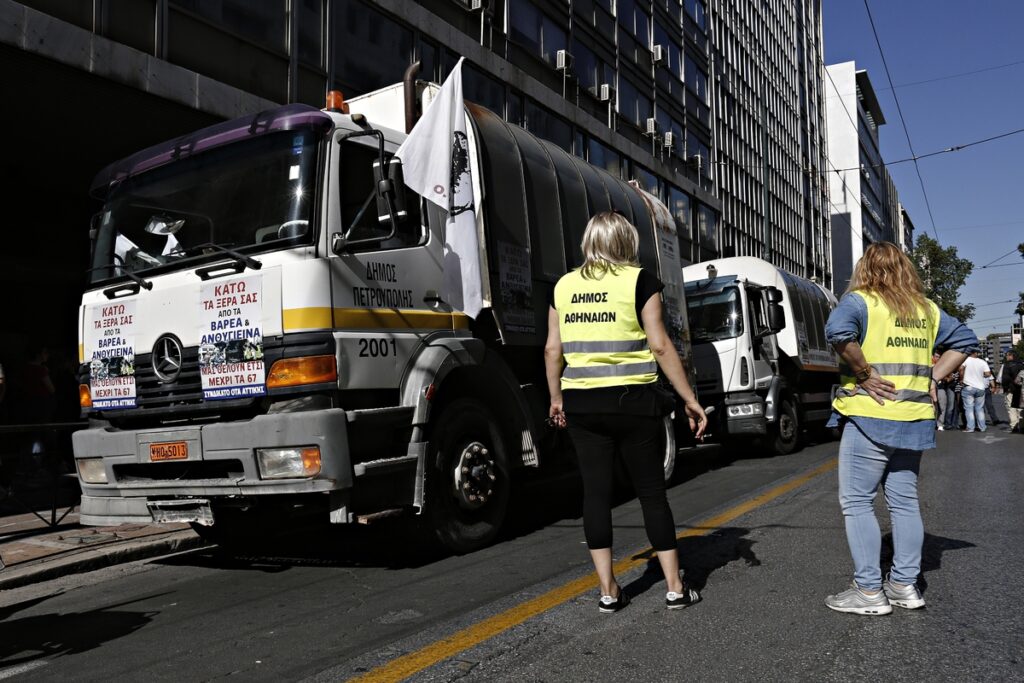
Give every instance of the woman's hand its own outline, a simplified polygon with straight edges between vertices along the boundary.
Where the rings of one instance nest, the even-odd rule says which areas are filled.
[[[561,397],[556,398],[552,398],[549,410],[549,417],[548,421],[553,427],[561,429],[566,427],[566,417],[563,410],[563,402]]]
[[[881,377],[877,370],[872,367],[869,377],[863,381],[859,381],[858,385],[862,388],[880,405],[885,404],[883,399],[896,400],[897,396],[894,383]]]
[[[707,427],[707,418],[704,410],[695,398],[685,402],[684,409],[687,415],[691,431],[693,431],[697,440],[701,440]]]

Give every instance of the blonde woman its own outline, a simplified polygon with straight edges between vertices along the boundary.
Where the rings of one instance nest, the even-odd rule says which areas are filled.
[[[842,359],[842,385],[833,403],[834,413],[831,425],[843,428],[839,454],[839,497],[855,574],[850,589],[828,597],[825,604],[832,610],[867,615],[891,614],[893,605],[910,609],[924,607],[925,601],[916,584],[920,570],[924,531],[919,507],[917,486],[922,450],[934,448],[936,426],[930,394],[931,377],[945,378],[977,345],[977,335],[924,297],[923,286],[908,255],[892,243],[872,243],[856,266],[848,290],[826,323],[826,336]],[[880,484],[884,490],[893,530],[894,553],[891,570],[883,582],[880,564],[881,534],[872,503]],[[937,345],[947,349],[933,365],[932,354]]]
[[[637,266],[638,236],[636,229],[620,214],[605,211],[591,218],[581,241],[585,264],[562,277],[555,287],[554,304],[550,309],[545,356],[546,371],[551,400],[549,416],[555,425],[568,428],[577,453],[584,487],[584,532],[600,583],[599,611],[607,613],[619,611],[630,601],[617,582],[612,569],[611,497],[613,485],[613,463],[617,453],[623,460],[641,503],[646,530],[667,581],[667,608],[680,609],[700,600],[698,592],[685,586],[680,576],[674,522],[665,492],[661,424],[665,410],[655,386],[659,366],[683,401],[692,427],[699,438],[706,427],[707,418],[690,387],[680,359],[666,331],[662,317],[661,284],[655,276]]]

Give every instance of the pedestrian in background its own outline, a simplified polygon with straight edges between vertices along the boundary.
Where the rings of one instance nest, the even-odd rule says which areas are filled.
[[[932,398],[936,409],[935,411],[936,427],[938,431],[944,431],[944,423],[947,404],[946,379],[942,378],[937,379],[932,377]],[[935,365],[938,361],[941,354],[935,351],[932,356],[932,364]]]
[[[615,612],[628,605],[629,597],[619,586],[613,572],[611,502],[615,456],[623,460],[641,504],[647,535],[655,551],[667,583],[666,607],[680,609],[701,600],[696,590],[687,587],[680,576],[675,525],[666,494],[664,474],[663,416],[672,410],[656,387],[659,366],[682,400],[691,428],[700,439],[708,421],[691,388],[678,355],[662,321],[661,281],[637,264],[638,231],[620,213],[602,212],[590,219],[582,239],[583,266],[563,276],[556,285],[549,315],[545,362],[550,398],[549,417],[554,425],[568,428],[577,454],[584,492],[583,516],[585,537],[599,579],[601,595],[598,605],[600,612]]]
[[[998,425],[1000,422],[994,408],[994,393],[999,389],[998,384],[995,382],[993,374],[993,379],[986,388],[984,398],[984,408],[987,419],[987,424],[992,425]]]
[[[1009,426],[1010,431],[1017,431],[1020,418],[1020,409],[1016,407],[1019,403],[1020,386],[1015,381],[1018,374],[1024,369],[1024,365],[1017,358],[1015,352],[1011,350],[1007,353],[999,374],[999,382],[1003,391],[1005,404],[1008,412]]]
[[[945,376],[943,379],[946,389],[946,409],[943,422],[945,430],[955,430],[958,417],[958,413],[957,406],[960,398],[959,393],[956,388],[958,383],[958,376],[956,371]]]
[[[965,432],[972,432],[976,429],[980,432],[986,431],[984,403],[986,392],[993,385],[992,373],[988,363],[979,357],[979,353],[976,349],[964,362],[960,369],[960,373],[964,387],[962,391],[966,421]]]
[[[942,377],[954,369],[977,344],[976,335],[923,296],[923,286],[910,259],[894,244],[883,242],[870,245],[856,266],[848,290],[828,319],[825,335],[840,355],[843,365],[841,387],[836,394],[832,424],[843,429],[839,453],[839,497],[855,574],[850,589],[827,597],[826,606],[836,611],[867,615],[889,614],[893,605],[911,609],[923,607],[926,602],[915,585],[920,571],[924,533],[918,498],[918,478],[923,450],[935,447],[934,409],[929,394],[931,376]],[[872,504],[880,484],[884,490],[893,531],[894,552],[891,570],[883,582],[880,560],[881,534]],[[947,349],[932,368],[932,354],[937,345]]]

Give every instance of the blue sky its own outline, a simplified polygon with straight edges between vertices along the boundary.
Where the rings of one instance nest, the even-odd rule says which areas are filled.
[[[868,0],[915,152],[920,155],[1024,127],[1024,51],[1020,29],[1024,28],[1024,3],[1014,0],[971,2],[944,0]],[[1009,331],[1014,304],[993,302],[1015,299],[1024,288],[1024,260],[1015,254],[996,260],[1024,240],[1024,213],[1020,209],[1024,188],[1024,133],[998,141],[918,161],[940,241],[975,263],[975,269],[961,293],[961,300],[979,305],[970,327],[981,336],[994,331]],[[824,44],[826,65],[853,60],[869,74],[887,122],[880,130],[881,151],[886,162],[911,156],[863,0],[824,0]],[[935,237],[913,162],[889,167],[901,200],[915,224],[915,235],[923,231]],[[1014,62],[1023,63],[959,77],[946,77]],[[980,268],[993,261],[1012,266]],[[915,85],[903,85],[939,78],[944,79]]]

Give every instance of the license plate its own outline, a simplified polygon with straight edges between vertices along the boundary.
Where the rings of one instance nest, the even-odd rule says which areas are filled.
[[[188,444],[184,441],[175,442],[155,443],[150,444],[150,455],[151,461],[156,461],[179,460],[188,458]]]

